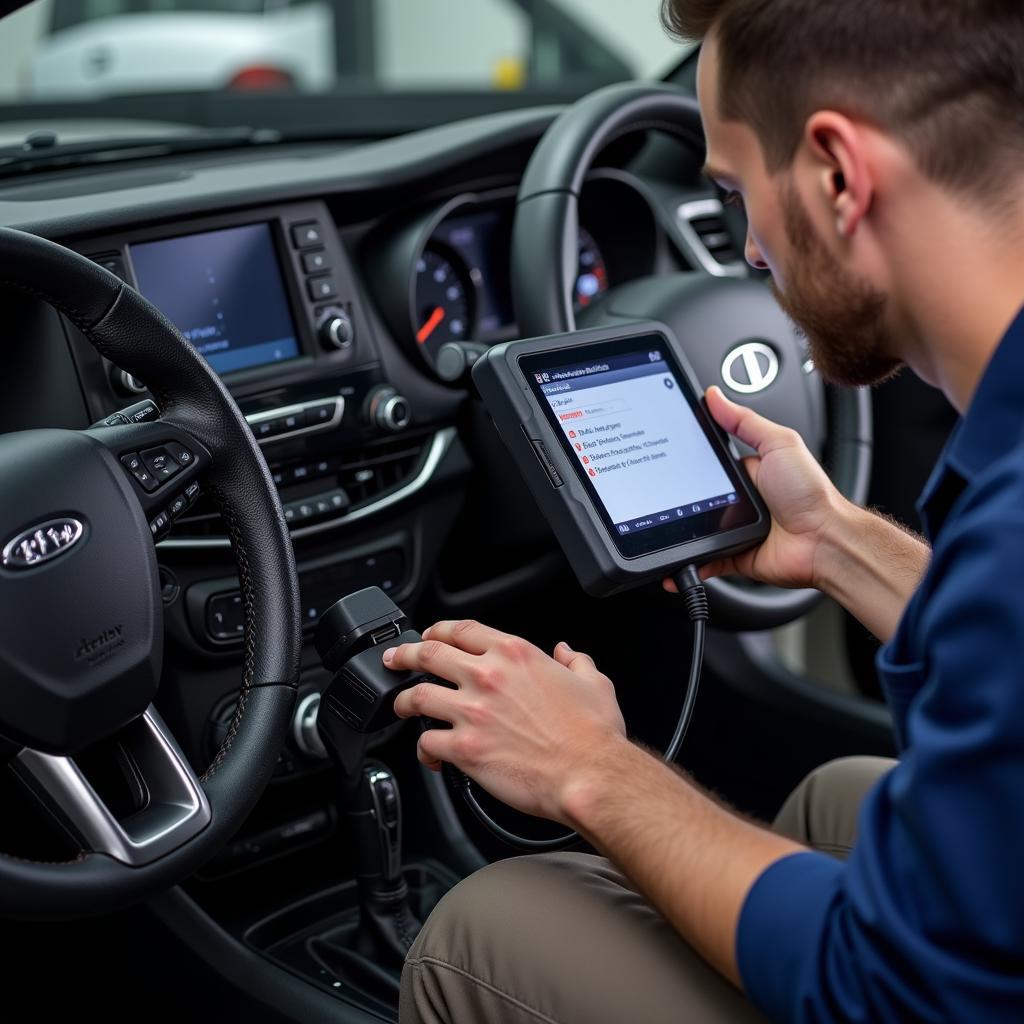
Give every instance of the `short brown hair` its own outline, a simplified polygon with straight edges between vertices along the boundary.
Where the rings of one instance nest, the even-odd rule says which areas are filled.
[[[673,34],[698,41],[713,33],[719,52],[719,105],[724,118],[747,122],[760,137],[769,171],[774,173],[792,163],[809,116],[817,109],[835,109],[868,121],[904,140],[924,174],[943,185],[993,197],[1004,185],[1003,175],[1024,170],[1024,0],[662,0],[662,21]]]

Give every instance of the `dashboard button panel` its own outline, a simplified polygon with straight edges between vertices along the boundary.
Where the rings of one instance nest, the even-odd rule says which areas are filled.
[[[329,276],[310,277],[307,281],[307,288],[310,299],[315,302],[325,301],[336,298],[338,294],[338,289],[334,280]]]
[[[322,246],[324,242],[323,232],[318,224],[314,222],[292,225],[290,232],[293,247],[300,249]]]
[[[341,395],[326,399],[318,399],[282,408],[247,415],[246,420],[260,445],[302,434],[331,429],[340,424],[345,408],[345,400]]]
[[[331,269],[329,258],[324,250],[317,250],[303,253],[301,257],[302,266],[305,273],[310,274],[315,274],[322,273]]]

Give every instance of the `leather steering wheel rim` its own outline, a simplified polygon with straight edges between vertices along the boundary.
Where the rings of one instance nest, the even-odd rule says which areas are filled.
[[[532,154],[519,189],[512,235],[511,268],[513,300],[520,337],[537,337],[576,330],[576,320],[571,299],[577,264],[578,204],[585,176],[601,150],[620,137],[639,131],[657,130],[669,133],[703,154],[704,140],[698,103],[673,87],[646,83],[625,83],[605,87],[582,98],[555,119]],[[870,476],[872,433],[870,397],[866,389],[825,388],[826,430],[823,463],[840,492],[859,505],[866,500]],[[811,589],[791,590],[718,578],[707,581],[716,626],[746,630],[774,628],[805,615],[822,596]],[[703,380],[705,387],[718,381]]]
[[[301,632],[297,578],[290,538],[276,490],[258,446],[234,400],[209,365],[158,310],[118,278],[82,256],[48,240],[14,230],[0,228],[0,284],[42,300],[66,316],[103,356],[147,384],[161,411],[161,424],[186,433],[212,456],[202,484],[220,508],[229,533],[239,575],[245,622],[243,669],[236,715],[215,758],[198,779],[209,805],[209,823],[184,843],[150,862],[132,866],[105,853],[87,850],[66,863],[42,863],[0,854],[0,916],[27,919],[59,919],[106,912],[137,901],[188,876],[215,853],[238,829],[269,781],[290,722],[298,675]]]

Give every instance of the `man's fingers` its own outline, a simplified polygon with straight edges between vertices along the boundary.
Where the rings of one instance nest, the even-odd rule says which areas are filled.
[[[743,406],[729,400],[718,386],[711,386],[706,392],[706,399],[709,410],[716,421],[725,431],[756,450],[762,456],[774,448],[790,445],[798,435],[789,428],[776,423]]]
[[[462,620],[448,620],[437,622],[422,633],[425,640],[440,641],[474,655],[480,655],[485,653],[502,640],[506,639],[508,635],[496,629],[484,625],[474,620],[466,619]]]
[[[404,719],[416,716],[423,716],[449,722],[454,721],[458,712],[457,691],[432,683],[423,682],[400,692],[394,703],[394,709],[397,716]]]
[[[440,769],[441,762],[448,761],[452,763],[453,747],[453,730],[436,728],[424,731],[419,738],[417,746],[417,757],[422,763],[436,771]]]
[[[393,670],[405,670],[420,671],[437,676],[458,684],[463,684],[470,679],[476,661],[475,657],[445,643],[432,639],[419,643],[402,644],[384,651],[383,660],[386,667]]]
[[[574,651],[564,640],[555,647],[553,655],[555,660],[575,673],[582,675],[594,675],[599,673],[594,660],[587,654]]]

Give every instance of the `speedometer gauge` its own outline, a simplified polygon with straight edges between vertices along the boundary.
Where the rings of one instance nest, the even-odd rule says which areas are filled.
[[[609,285],[604,259],[593,237],[582,226],[579,230],[579,249],[577,277],[573,297],[574,309],[577,314],[587,308],[597,297],[608,289]]]
[[[454,252],[432,245],[424,250],[416,265],[414,301],[414,335],[417,347],[428,364],[433,367],[438,350],[447,342],[468,340],[472,337],[475,309],[473,285],[466,267]]]

